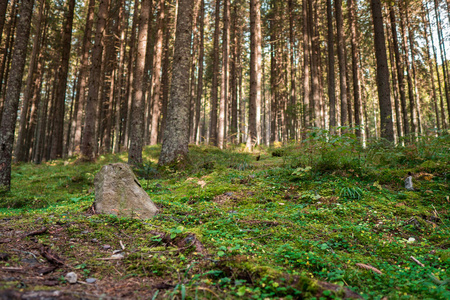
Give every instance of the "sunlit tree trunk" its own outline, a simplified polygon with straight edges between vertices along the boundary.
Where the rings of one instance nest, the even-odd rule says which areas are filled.
[[[226,110],[228,99],[229,70],[229,55],[230,21],[229,22],[230,14],[230,0],[224,0],[223,13],[223,32],[222,43],[223,41],[222,50],[222,60],[221,83],[220,101],[219,108],[218,128],[217,137],[217,146],[222,150],[224,146],[224,141],[226,134]]]
[[[247,139],[247,149],[252,149],[253,145],[259,144],[260,138],[261,103],[261,28],[261,23],[260,0],[250,0],[250,95],[249,100],[250,104],[249,107],[249,133]]]
[[[179,0],[178,12],[176,26],[176,35],[174,47],[174,59],[172,81],[166,128],[162,145],[161,153],[159,159],[159,165],[163,165],[176,164],[180,165],[184,164],[188,152],[189,132],[188,124],[189,112],[189,72],[190,52],[192,28],[192,22],[193,0]]]

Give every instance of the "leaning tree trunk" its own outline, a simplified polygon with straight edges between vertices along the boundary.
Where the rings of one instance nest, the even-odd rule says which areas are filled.
[[[8,80],[3,114],[0,126],[0,192],[10,190],[11,182],[11,166],[15,127],[22,83],[22,78],[26,61],[27,47],[29,38],[34,0],[23,0],[20,12],[20,19],[18,25],[14,51],[12,59],[11,73]]]
[[[144,131],[144,107],[145,109],[144,98],[143,82],[145,63],[146,51],[146,47],[148,35],[148,23],[150,10],[151,0],[143,0],[141,4],[138,39],[137,55],[134,79],[134,84],[133,88],[134,92],[132,105],[130,146],[128,157],[128,164],[142,164],[142,155]]]
[[[394,135],[392,115],[392,109],[390,96],[389,73],[387,61],[385,38],[382,13],[381,8],[381,0],[371,0],[371,8],[373,20],[375,52],[377,64],[377,85],[379,101],[381,130],[381,137],[391,142],[394,142]]]
[[[192,28],[193,0],[179,0],[178,12],[176,26],[176,35],[174,47],[173,70],[167,120],[161,152],[159,159],[159,165],[169,165],[178,164],[182,166],[187,158],[189,138],[189,129],[187,125],[189,121],[189,100],[190,102],[189,89],[190,50]]]

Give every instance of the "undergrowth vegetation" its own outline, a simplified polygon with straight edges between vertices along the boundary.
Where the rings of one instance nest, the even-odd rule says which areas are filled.
[[[76,250],[68,244],[57,244],[50,235],[39,236],[40,242],[51,246],[77,268],[79,276],[100,279],[151,278],[153,282],[165,282],[165,288],[150,289],[153,299],[165,299],[174,296],[180,299],[209,298],[304,298],[337,299],[346,297],[347,288],[368,299],[450,299],[450,136],[421,137],[405,146],[392,147],[378,141],[369,141],[364,148],[352,134],[332,137],[325,131],[311,131],[303,142],[276,148],[257,148],[254,153],[246,153],[242,145],[225,151],[205,146],[189,146],[189,165],[183,170],[157,167],[160,146],[149,147],[144,150],[145,163],[135,169],[142,186],[161,210],[154,219],[142,220],[87,213],[94,200],[93,178],[103,164],[126,161],[126,153],[100,156],[95,164],[77,163],[76,158],[48,162],[40,165],[22,164],[13,166],[12,191],[0,197],[0,223],[11,228],[25,228],[33,225],[62,226],[68,237],[77,243]],[[93,239],[120,249],[119,240],[126,244],[125,258],[111,269],[111,262],[98,260],[106,254],[91,246]],[[188,246],[193,236],[203,245],[206,253],[200,253],[192,247],[175,247],[176,243],[185,242]],[[407,191],[403,185],[408,173],[412,174],[415,191]],[[0,266],[14,265],[14,258],[8,262],[0,261]],[[0,252],[6,251],[5,245],[0,243]],[[154,231],[165,232],[166,236],[157,235]]]

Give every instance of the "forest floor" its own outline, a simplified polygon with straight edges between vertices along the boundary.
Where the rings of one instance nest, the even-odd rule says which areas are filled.
[[[300,299],[334,299],[362,297],[368,299],[450,299],[450,137],[426,138],[406,147],[387,148],[379,143],[371,143],[363,150],[353,137],[338,137],[331,139],[315,133],[300,145],[258,149],[248,154],[240,147],[224,151],[211,147],[190,146],[189,165],[186,169],[158,168],[156,164],[160,147],[147,147],[144,152],[145,164],[135,170],[142,186],[161,211],[153,219],[143,220],[96,214],[92,207],[94,199],[93,178],[104,164],[126,161],[127,153],[102,155],[94,163],[79,163],[73,158],[39,164],[17,164],[13,166],[13,183],[11,192],[0,196],[0,299]],[[408,172],[412,172],[415,191],[407,191],[403,185]],[[71,284],[65,276],[70,272],[77,273],[77,283]]]

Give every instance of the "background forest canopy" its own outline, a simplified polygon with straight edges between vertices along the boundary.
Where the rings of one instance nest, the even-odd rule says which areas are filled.
[[[401,144],[410,141],[414,136],[443,134],[448,130],[450,110],[449,36],[450,4],[448,0],[421,1],[417,0],[372,1],[336,0],[251,0],[195,0],[193,5],[189,79],[189,143],[210,143],[222,148],[228,143],[245,143],[249,146],[301,140],[303,133],[312,128],[333,129],[343,125],[343,131],[353,133],[363,141],[381,137]],[[14,111],[17,115],[14,151],[14,160],[38,162],[82,153],[92,159],[97,153],[118,152],[130,148],[134,139],[141,139],[144,145],[152,145],[162,142],[165,129],[172,75],[176,22],[179,9],[177,0],[84,0],[8,0],[0,3],[0,123],[12,113],[5,105],[14,49],[21,46],[17,33],[21,24],[20,9],[26,3],[32,7],[31,30],[22,52],[25,57],[25,66],[19,86],[20,103]],[[384,64],[386,72],[377,79],[377,68]],[[143,92],[136,107],[136,86]],[[251,3],[256,6],[255,17],[251,18]],[[377,18],[374,13],[378,6],[382,18]],[[143,70],[138,72],[139,62],[143,62]],[[134,137],[136,125],[141,129]],[[385,61],[377,56],[384,52]],[[142,120],[133,116],[143,114]]]

